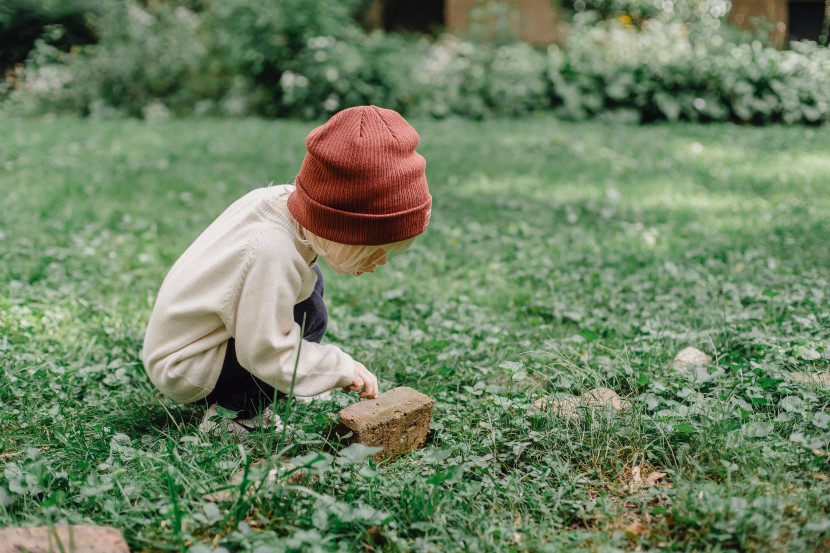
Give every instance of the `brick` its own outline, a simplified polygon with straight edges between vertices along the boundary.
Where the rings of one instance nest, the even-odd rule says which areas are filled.
[[[88,525],[59,525],[52,527],[44,526],[23,528],[19,527],[0,529],[0,553],[55,553],[63,551],[77,553],[129,553],[129,549],[120,531],[112,527]]]
[[[335,430],[335,435],[341,438],[351,432],[354,434],[344,440],[348,443],[359,443],[363,445],[384,448],[374,456],[376,461],[396,459],[409,451],[423,447],[426,440],[434,405],[433,399],[408,387],[398,387],[380,395],[375,399],[362,401],[351,405],[340,412],[340,421]]]

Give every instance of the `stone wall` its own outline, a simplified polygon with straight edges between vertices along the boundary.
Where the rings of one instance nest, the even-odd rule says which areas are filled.
[[[561,19],[549,0],[445,0],[445,23],[447,28],[456,32],[469,30],[472,22],[486,33],[489,25],[491,33],[504,32],[496,26],[504,24],[504,20],[499,18],[507,12],[508,31],[533,44],[544,45],[557,41],[561,35]],[[471,17],[472,10],[477,8],[481,14],[473,21]],[[488,9],[492,16],[488,18]]]
[[[787,38],[788,22],[788,0],[733,0],[733,6],[728,17],[728,22],[743,28],[754,28],[756,24],[755,18],[764,18],[773,25],[770,35],[772,42],[779,48],[785,46]]]
[[[430,9],[436,27],[444,27],[450,31],[461,35],[471,34],[484,39],[493,38],[507,34],[519,37],[533,44],[543,46],[551,43],[563,41],[566,33],[566,25],[559,10],[553,7],[551,0],[443,0],[443,22],[439,10],[434,6],[435,0],[431,0]],[[778,48],[785,47],[789,38],[789,0],[733,0],[733,6],[727,22],[743,28],[755,28],[761,17],[771,23],[770,38]],[[380,0],[372,4],[363,17],[364,25],[370,28],[392,28],[402,23],[406,26],[406,22],[389,22],[393,6],[384,6],[384,2]],[[420,21],[417,25],[409,25],[410,30],[428,32],[429,26]],[[411,1],[413,9],[420,5],[415,0],[393,0],[399,8]],[[804,0],[823,4],[825,0]],[[427,7],[420,3],[421,8]]]

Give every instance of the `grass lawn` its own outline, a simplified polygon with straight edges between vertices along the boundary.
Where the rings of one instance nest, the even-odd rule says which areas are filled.
[[[134,551],[657,551],[817,551],[830,549],[830,128],[663,125],[638,127],[567,123],[543,117],[517,121],[417,121],[435,205],[430,230],[411,248],[374,274],[355,279],[324,269],[331,320],[328,337],[378,374],[383,389],[407,384],[437,399],[429,446],[394,463],[377,465],[327,447],[322,440],[332,413],[357,399],[339,391],[332,402],[280,407],[294,430],[287,436],[258,435],[244,442],[198,434],[204,405],[177,405],[155,393],[139,362],[144,329],[160,282],[177,256],[228,203],[257,186],[291,181],[301,162],[309,123],[253,120],[91,121],[58,118],[3,120],[0,138],[0,526],[87,521],[121,528]],[[597,386],[610,387],[631,403],[629,410],[582,409],[578,418],[564,418],[549,406],[562,394],[581,394]],[[263,474],[287,455],[312,475],[300,484],[268,483]],[[251,469],[230,503],[212,503],[202,496],[228,486],[232,475],[260,458],[268,463]],[[672,369],[674,354],[693,345],[716,359],[707,369]],[[544,396],[548,410],[531,409]]]

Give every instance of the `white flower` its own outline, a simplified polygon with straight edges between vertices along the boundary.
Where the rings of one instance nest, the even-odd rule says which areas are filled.
[[[142,26],[146,27],[150,27],[156,22],[156,18],[151,14],[133,3],[129,8],[128,15],[129,19]]]
[[[323,108],[327,111],[332,112],[338,108],[339,104],[339,100],[337,96],[332,94],[325,100],[323,104]]]
[[[281,88],[286,89],[290,89],[294,87],[296,81],[296,77],[294,73],[290,71],[285,71],[280,78],[280,84]]]

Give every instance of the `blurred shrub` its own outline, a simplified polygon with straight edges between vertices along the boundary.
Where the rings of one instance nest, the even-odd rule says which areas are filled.
[[[100,3],[99,12],[94,20],[99,39],[98,43],[74,48],[68,53],[59,52],[48,38],[40,38],[29,58],[24,74],[14,85],[13,97],[29,109],[62,109],[97,115],[116,113],[138,116],[151,114],[186,113],[199,101],[217,93],[216,87],[220,85],[209,72],[209,48],[201,32],[202,23],[198,15],[183,5],[159,2],[146,6],[137,2],[112,0]]]
[[[136,116],[197,113],[295,115],[310,112],[304,107],[298,110],[294,99],[283,97],[283,73],[289,73],[300,63],[317,63],[307,56],[310,44],[320,37],[343,44],[360,41],[365,36],[352,16],[351,10],[358,0],[180,0],[141,2],[134,0],[104,0],[94,21],[99,35],[98,43],[62,53],[43,37],[39,39],[28,60],[25,73],[13,82],[13,99],[29,110],[64,109],[89,114],[121,113]]]
[[[609,17],[626,16],[639,20],[656,17],[665,14],[668,10],[674,11],[676,2],[668,2],[664,4],[664,0],[560,0],[559,4],[567,11],[578,12],[590,11],[595,12],[605,18]]]
[[[72,45],[92,43],[96,41],[96,37],[86,15],[96,10],[94,0],[3,0],[0,4],[0,72],[4,72],[25,61],[34,47],[36,41],[46,34],[53,36],[53,46],[62,51],[68,51]],[[54,36],[56,25],[62,30],[59,35]]]
[[[290,113],[308,117],[324,116],[348,106],[373,103],[405,112],[441,117],[456,115],[479,118],[494,114],[519,115],[549,106],[550,86],[545,76],[546,56],[525,43],[490,46],[461,41],[449,34],[434,42],[391,34],[375,33],[361,41],[347,42],[323,36],[310,39],[307,48],[289,64],[280,81],[282,106]]]
[[[14,83],[13,99],[30,111],[59,109],[94,115],[123,114],[150,117],[195,113],[250,114],[320,118],[351,105],[374,103],[395,109],[440,117],[454,114],[476,117],[498,114],[518,115],[550,106],[546,55],[523,43],[489,45],[464,42],[451,36],[435,41],[379,32],[367,34],[353,17],[362,0],[207,0],[139,2],[135,0],[109,0],[101,3],[95,23],[100,42],[65,53],[54,47],[54,38],[41,37],[28,59],[26,70]]]
[[[75,67],[75,90],[81,103],[94,109],[98,106],[105,108],[113,107],[125,110],[129,115],[148,115],[147,110],[156,110],[157,115],[169,110],[175,113],[185,113],[199,100],[216,94],[216,83],[209,69],[209,48],[201,32],[202,22],[196,13],[184,6],[158,2],[145,6],[135,2],[113,3],[99,24],[101,39],[98,45],[82,50],[73,62]]]
[[[367,103],[379,103],[401,109],[390,89],[392,84],[384,76],[372,71],[373,64],[366,62],[372,54],[379,56],[373,62],[385,65],[382,58],[391,55],[395,58],[395,53],[383,48],[384,44],[370,44],[366,41],[343,41],[330,36],[317,36],[309,39],[307,45],[287,66],[279,81],[280,103],[283,112],[308,118],[312,118],[330,114],[345,107]]]
[[[353,18],[364,0],[98,0],[95,12],[84,12],[97,33],[98,43],[65,49],[59,46],[67,31],[62,25],[49,25],[29,55],[25,70],[10,76],[12,102],[31,111],[59,109],[94,115],[123,114],[146,117],[205,113],[320,118],[352,105],[374,103],[408,113],[442,117],[453,115],[480,118],[496,114],[514,116],[551,108],[567,118],[608,117],[627,121],[676,120],[812,123],[830,120],[830,56],[827,49],[803,42],[789,51],[778,51],[723,25],[728,3],[723,0],[666,2],[662,0],[583,0],[572,21],[566,47],[552,46],[545,52],[524,43],[467,41],[445,34],[434,40],[379,32],[367,34]]]
[[[439,117],[454,114],[477,118],[493,115],[520,115],[548,107],[550,103],[550,86],[544,75],[546,63],[544,54],[524,43],[504,44],[484,47],[476,43],[459,40],[447,35],[443,40],[428,46],[414,70],[412,79],[418,97],[414,111]]]
[[[560,0],[559,4],[569,13],[591,12],[603,19],[614,18],[625,18],[628,23],[638,25],[643,22],[652,19],[670,20],[683,23],[698,30],[717,29],[732,7],[732,0],[593,0]]]
[[[314,90],[302,90],[304,86],[288,87],[292,91],[284,98],[284,82],[292,83],[291,75],[301,75],[300,67],[312,71],[321,61],[314,58],[313,46],[328,42],[346,50],[352,49],[349,45],[360,43],[365,35],[355,19],[355,10],[362,0],[214,0],[207,2],[203,14],[205,30],[215,64],[226,78],[243,78],[246,82],[237,84],[238,93],[224,100],[229,108],[236,101],[236,109],[268,115],[283,115],[310,111],[298,105],[299,99],[313,103],[319,99]],[[354,63],[354,57],[344,51],[342,61],[345,70]],[[240,104],[239,97],[248,95]],[[299,85],[305,83],[305,79],[299,79]]]
[[[561,116],[578,119],[610,112],[623,117],[646,121],[657,119],[722,120],[762,123],[782,121],[788,123],[816,123],[830,118],[830,51],[813,43],[795,43],[791,51],[779,51],[756,40],[749,43],[737,43],[718,33],[693,35],[682,21],[651,19],[637,27],[622,19],[599,20],[595,14],[585,13],[575,16],[566,50],[558,47],[549,48],[549,74],[559,105],[556,109]]]

